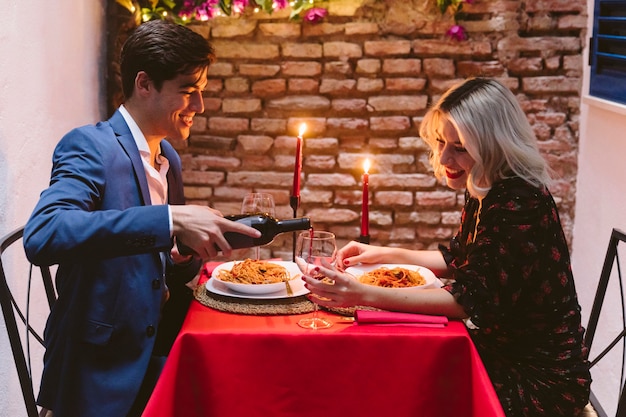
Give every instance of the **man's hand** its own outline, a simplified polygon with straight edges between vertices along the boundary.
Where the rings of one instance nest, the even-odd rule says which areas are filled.
[[[261,233],[257,230],[243,224],[225,219],[222,214],[218,211],[208,207],[196,205],[172,205],[171,208],[175,238],[181,243],[190,248],[204,260],[208,260],[216,256],[219,250],[223,251],[224,256],[230,256],[232,252],[232,248],[228,243],[224,236],[224,232],[233,232],[243,234],[255,238],[260,237]]]

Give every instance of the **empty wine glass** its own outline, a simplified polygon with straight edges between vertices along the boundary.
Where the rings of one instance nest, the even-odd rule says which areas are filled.
[[[312,268],[316,265],[321,265],[324,260],[331,263],[337,250],[335,236],[333,233],[324,231],[315,231],[311,230],[306,232],[301,232],[298,236],[296,248],[296,255],[307,262],[307,268]],[[332,322],[318,316],[318,305],[314,302],[314,308],[313,317],[303,318],[298,323],[301,327],[315,329],[327,328],[332,326]]]
[[[275,218],[275,203],[272,195],[268,193],[249,193],[244,198],[242,203],[241,212],[243,214],[264,214]],[[258,246],[253,248],[256,260],[260,260],[260,247]]]

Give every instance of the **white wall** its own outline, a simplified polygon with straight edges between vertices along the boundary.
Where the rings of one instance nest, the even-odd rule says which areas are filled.
[[[53,1],[27,0],[1,1],[0,12],[0,236],[25,223],[42,189],[47,186],[50,173],[52,148],[63,134],[75,126],[99,121],[105,114],[104,76],[105,70],[105,0],[57,0]],[[4,326],[4,320],[0,320],[0,411],[0,415],[16,417],[26,415],[22,405],[21,394]],[[37,379],[41,371],[34,371]]]
[[[626,232],[626,135],[626,107],[587,96],[589,67],[585,64],[585,72],[581,110],[579,162],[577,182],[575,218],[573,233],[572,261],[577,288],[583,313],[583,324],[587,323],[595,294],[597,283],[604,259],[612,228],[620,228]],[[598,369],[592,372],[594,392],[601,393],[603,400],[607,400],[610,405],[608,409],[609,415],[614,415],[617,398],[621,364],[621,359],[618,355],[610,358],[611,367],[598,363]],[[607,314],[601,317],[601,322],[596,333],[592,350],[608,339],[608,334],[621,327],[621,318],[616,286],[610,286],[605,306]],[[588,0],[589,23],[588,36],[592,36],[592,24],[594,1]]]

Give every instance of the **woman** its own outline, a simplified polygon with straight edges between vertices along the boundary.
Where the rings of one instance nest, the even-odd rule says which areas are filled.
[[[451,278],[450,284],[438,289],[401,289],[383,288],[362,284],[349,275],[332,268],[319,267],[315,270],[334,280],[334,286],[305,275],[306,286],[313,294],[324,298],[311,297],[320,305],[331,307],[366,305],[388,310],[442,315],[467,321],[470,334],[484,362],[507,416],[576,416],[588,402],[590,379],[579,306],[571,270],[569,253],[555,203],[546,186],[549,181],[547,164],[540,154],[532,129],[513,94],[497,81],[474,77],[449,90],[426,115],[421,125],[420,134],[432,148],[431,161],[436,175],[445,180],[450,188],[457,190],[466,189],[466,202],[462,212],[460,228],[448,247],[440,246],[440,250],[423,251],[373,246],[352,242],[337,252],[336,263],[341,268],[361,263],[408,263],[426,266],[440,276]]]

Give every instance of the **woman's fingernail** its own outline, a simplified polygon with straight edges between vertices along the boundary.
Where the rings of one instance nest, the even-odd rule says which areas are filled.
[[[351,262],[347,259],[344,259],[343,261],[344,265],[349,265],[350,263]]]

